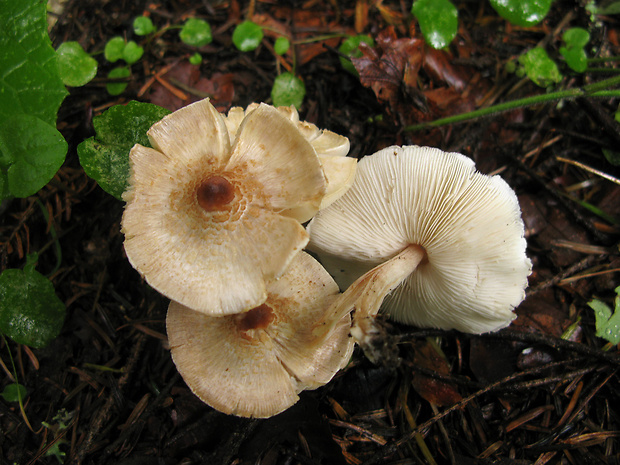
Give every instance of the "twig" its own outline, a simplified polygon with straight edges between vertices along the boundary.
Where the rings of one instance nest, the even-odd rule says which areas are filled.
[[[504,330],[494,333],[489,333],[478,336],[487,339],[508,339],[514,341],[523,342],[533,344],[540,344],[560,350],[565,350],[570,351],[613,365],[620,367],[620,355],[616,352],[605,352],[598,349],[593,349],[584,344],[566,340],[550,336],[532,333],[519,332],[511,330]]]
[[[401,446],[410,441],[418,434],[425,434],[426,430],[435,423],[453,412],[460,409],[468,404],[475,399],[487,393],[495,390],[506,385],[519,378],[537,373],[557,366],[566,362],[556,362],[544,365],[531,370],[515,373],[493,383],[478,391],[477,391],[431,418],[414,429],[400,439],[383,447],[372,457],[367,461],[363,465],[372,465],[384,462],[386,458],[396,453]],[[612,374],[617,372],[615,370]]]
[[[99,432],[109,420],[118,399],[112,392],[107,397],[105,404],[99,410],[95,416],[88,431],[77,452],[77,458],[76,462],[79,464],[83,463],[84,458],[90,453],[90,448]],[[117,390],[121,391],[127,384],[137,365],[145,343],[148,336],[138,332],[131,356],[124,367],[124,373],[117,382]]]

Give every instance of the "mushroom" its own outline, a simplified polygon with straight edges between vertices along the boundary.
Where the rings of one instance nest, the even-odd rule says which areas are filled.
[[[219,411],[240,416],[264,418],[274,415],[293,405],[298,399],[298,394],[304,389],[314,389],[329,382],[338,370],[344,367],[352,355],[353,341],[349,336],[350,318],[347,314],[334,323],[334,329],[329,338],[317,342],[312,333],[313,324],[324,317],[327,309],[339,293],[338,286],[322,266],[308,254],[301,252],[295,256],[289,267],[279,280],[270,282],[266,302],[244,313],[219,317],[213,317],[190,309],[174,301],[170,304],[167,317],[167,329],[173,360],[188,386],[199,398]]]
[[[287,107],[277,107],[279,111],[297,126],[300,132],[316,151],[324,171],[327,181],[327,189],[320,205],[320,209],[326,208],[349,189],[354,180],[357,162],[356,158],[346,157],[349,151],[350,145],[348,138],[325,129],[321,130],[314,124],[299,120],[299,115],[294,105]],[[260,106],[256,103],[251,103],[245,110],[240,107],[234,107],[230,109],[225,120],[231,139],[233,139],[243,118]],[[310,220],[315,212],[309,209],[302,209],[296,211],[299,217]]]
[[[372,321],[382,304],[388,317],[405,324],[475,333],[494,331],[506,326],[516,317],[512,310],[524,299],[531,263],[525,254],[526,244],[518,200],[513,190],[498,176],[487,176],[476,171],[472,160],[459,153],[446,153],[434,148],[411,146],[392,146],[359,160],[354,186],[327,209],[321,210],[307,226],[310,237],[309,250],[316,252],[323,264],[345,291],[333,305],[327,318],[315,330],[316,335],[330,333],[330,320],[355,309],[355,326],[351,332],[361,342],[371,333]]]
[[[206,99],[180,109],[153,125],[147,133],[153,149],[136,144],[130,152],[131,175],[130,187],[123,196],[127,203],[122,220],[122,229],[125,234],[125,250],[130,262],[156,290],[187,307],[214,315],[234,314],[261,305],[267,297],[266,282],[280,277],[293,258],[307,244],[308,236],[300,222],[317,211],[327,188],[326,178],[316,152],[291,120],[269,105],[261,104],[242,119],[232,140],[224,118]]]

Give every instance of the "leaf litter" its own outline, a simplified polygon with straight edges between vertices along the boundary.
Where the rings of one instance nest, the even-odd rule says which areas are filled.
[[[575,201],[586,202],[617,218],[620,214],[617,185],[557,157],[574,160],[618,178],[618,168],[605,161],[603,150],[617,150],[618,126],[600,124],[618,109],[617,99],[577,100],[516,110],[479,120],[416,132],[402,131],[405,126],[540,92],[537,86],[505,71],[505,64],[541,41],[560,48],[562,34],[554,29],[568,17],[571,25],[594,30],[592,47],[602,56],[619,55],[620,47],[615,28],[598,28],[585,13],[574,17],[575,2],[556,1],[542,26],[523,28],[504,24],[488,5],[459,4],[459,33],[448,50],[430,50],[398,1],[297,1],[283,7],[274,2],[228,2],[199,5],[184,2],[134,4],[92,1],[69,1],[51,33],[55,44],[76,39],[90,52],[102,51],[107,40],[126,31],[135,17],[147,13],[156,25],[179,24],[191,16],[210,20],[214,42],[201,48],[203,63],[195,67],[182,59],[195,51],[167,33],[156,38],[133,69],[128,88],[120,97],[109,97],[101,80],[72,91],[61,108],[57,124],[73,148],[54,180],[36,195],[48,208],[62,251],[62,266],[50,276],[68,312],[61,335],[44,349],[31,350],[11,342],[1,343],[0,354],[6,385],[12,383],[7,352],[11,351],[29,398],[24,407],[34,431],[29,431],[14,403],[0,400],[0,454],[7,463],[56,463],[45,451],[61,450],[65,463],[364,464],[615,463],[620,429],[617,349],[596,335],[596,315],[587,304],[594,298],[613,310],[620,260],[617,244],[620,230]],[[426,144],[470,155],[484,173],[500,173],[519,194],[528,236],[528,253],[534,264],[527,298],[517,310],[518,318],[509,329],[482,337],[386,324],[399,363],[375,367],[356,351],[350,364],[328,386],[302,394],[299,404],[268,421],[224,416],[198,401],[175,371],[166,342],[164,321],[167,302],[142,282],[124,257],[119,226],[122,204],[101,190],[79,167],[74,145],[93,135],[92,117],[109,107],[135,98],[174,110],[209,93],[222,108],[268,100],[272,81],[294,63],[308,90],[301,111],[302,118],[350,137],[353,155],[359,157],[393,144]],[[40,252],[39,272],[53,272],[57,259],[42,215],[30,199],[18,199],[3,207],[0,229],[0,262],[3,268],[22,266],[25,253]],[[352,60],[360,75],[359,79],[342,69],[336,49],[340,39],[307,41],[319,35],[373,35],[376,47],[361,46],[362,57]],[[233,27],[246,18],[270,27],[257,51],[243,54],[230,46]],[[275,31],[288,35],[294,46],[281,58],[269,46]],[[62,410],[72,419],[55,438],[41,423],[52,424]],[[581,75],[568,75],[562,83],[577,86],[586,81]]]

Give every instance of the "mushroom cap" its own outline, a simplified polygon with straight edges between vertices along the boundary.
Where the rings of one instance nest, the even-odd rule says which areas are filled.
[[[343,157],[347,155],[349,151],[350,145],[348,138],[325,129],[321,130],[314,124],[304,121],[300,121],[297,109],[292,105],[287,107],[276,107],[279,112],[297,126],[298,129],[305,139],[310,142],[319,157],[324,156],[334,156]],[[243,119],[243,118],[260,106],[258,103],[250,103],[245,110],[241,107],[232,107],[225,118],[225,123],[229,131],[230,137],[233,140]]]
[[[345,366],[352,354],[353,342],[349,335],[350,319],[348,315],[338,322],[335,330],[328,339],[319,343],[312,334],[312,325],[324,316],[327,309],[339,293],[338,286],[321,265],[308,254],[302,252],[295,257],[286,272],[280,279],[269,284],[267,301],[259,307],[243,314],[213,317],[192,310],[174,301],[170,304],[167,317],[167,331],[173,359],[179,371],[192,391],[205,402],[221,412],[247,417],[265,418],[285,410],[297,401],[299,392],[305,389],[314,389],[329,382],[338,370]]]
[[[325,129],[321,130],[314,124],[304,121],[300,121],[298,112],[294,105],[286,107],[277,107],[278,111],[296,125],[300,133],[314,148],[322,165],[327,182],[327,189],[319,208],[325,208],[339,198],[349,189],[353,182],[357,165],[357,159],[350,157],[346,157],[350,148],[350,144],[348,138]],[[228,129],[232,141],[243,118],[258,108],[259,104],[253,102],[245,110],[241,107],[234,107],[230,109],[225,119],[225,123]],[[303,206],[295,210],[295,215],[303,222],[310,220],[316,212],[312,209]]]
[[[531,264],[525,253],[526,245],[518,200],[513,190],[498,176],[487,176],[476,171],[473,161],[461,154],[444,152],[434,148],[411,146],[400,147],[392,146],[359,160],[354,186],[328,208],[320,211],[307,227],[310,237],[309,250],[316,252],[326,268],[343,288],[379,264],[396,256],[410,244],[422,245],[427,256],[419,265],[383,302],[383,311],[393,320],[422,327],[431,327],[477,333],[492,331],[508,325],[515,317],[512,311],[523,299]]]
[[[153,149],[135,145],[130,154],[131,175],[130,187],[123,197],[127,202],[122,221],[122,229],[125,234],[125,250],[130,262],[156,290],[188,307],[215,315],[238,313],[260,305],[267,295],[265,282],[279,277],[293,258],[307,244],[308,236],[295,212],[300,209],[316,212],[326,191],[326,179],[315,151],[290,120],[271,106],[262,104],[240,121],[232,144],[224,117],[205,99],[178,110],[152,126],[148,133]]]

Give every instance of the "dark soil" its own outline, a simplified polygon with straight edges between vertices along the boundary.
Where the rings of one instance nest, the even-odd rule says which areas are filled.
[[[409,15],[410,2],[379,1],[201,2],[185,1],[69,0],[51,33],[54,44],[77,39],[88,52],[102,51],[107,40],[118,34],[142,42],[130,32],[133,18],[147,12],[157,26],[182,23],[189,16],[209,20],[215,40],[200,50],[205,59],[198,69],[187,65],[187,57],[196,51],[180,42],[174,29],[145,45],[146,55],[135,65],[128,89],[119,98],[107,95],[104,78],[112,67],[99,53],[99,76],[85,87],[73,89],[61,108],[58,123],[70,146],[66,163],[52,181],[34,197],[14,200],[0,218],[0,269],[23,267],[27,253],[39,252],[38,271],[49,275],[59,258],[62,262],[50,278],[69,311],[60,336],[44,349],[34,350],[9,341],[0,347],[4,376],[0,390],[12,380],[8,351],[14,356],[20,382],[29,389],[24,411],[31,429],[16,404],[0,400],[0,463],[53,464],[59,460],[49,453],[58,450],[65,464],[400,464],[464,464],[620,464],[620,392],[617,349],[595,335],[595,320],[587,302],[596,297],[612,305],[620,267],[618,222],[605,221],[576,202],[585,201],[620,219],[620,172],[602,154],[620,147],[620,129],[613,117],[619,99],[577,99],[516,110],[473,121],[415,132],[402,130],[405,126],[525,96],[545,93],[544,89],[505,71],[505,63],[540,43],[556,58],[564,29],[578,25],[592,32],[590,56],[620,56],[617,16],[604,17],[594,24],[580,2],[556,1],[543,24],[532,28],[511,27],[484,2],[459,2],[460,30],[448,52],[434,52],[410,38],[421,37]],[[80,168],[75,146],[93,133],[91,118],[112,105],[137,99],[174,109],[210,94],[220,110],[270,99],[271,83],[282,66],[272,51],[270,33],[256,52],[240,53],[231,44],[232,30],[252,12],[254,21],[288,32],[297,39],[358,30],[382,40],[375,53],[357,62],[362,80],[342,70],[335,39],[296,46],[297,72],[305,81],[307,92],[300,117],[351,138],[351,155],[358,158],[390,145],[429,145],[470,155],[483,173],[499,173],[516,191],[521,202],[533,268],[527,298],[517,310],[518,318],[509,329],[484,337],[386,324],[385,344],[398,350],[398,364],[377,367],[356,350],[350,365],[323,388],[301,393],[301,400],[288,411],[264,421],[222,415],[195,398],[176,371],[166,343],[164,320],[168,301],[147,286],[125,258],[119,226],[124,204],[102,191]],[[610,75],[593,73],[578,75],[567,71],[560,87],[575,88]],[[574,160],[616,178],[611,181],[565,160]],[[47,223],[36,199],[45,205],[51,219]],[[436,342],[443,352],[443,358],[429,342]],[[50,230],[57,231],[60,253]],[[162,81],[177,91],[176,98]]]

